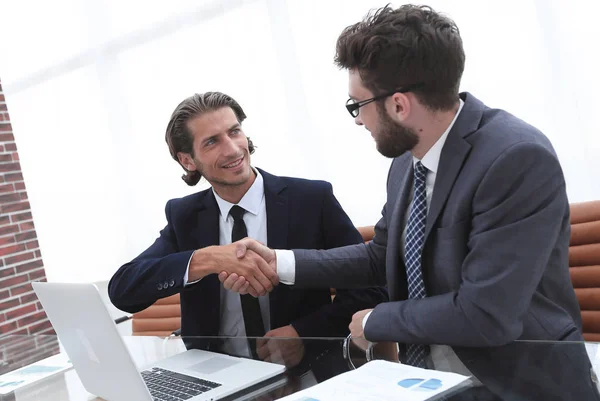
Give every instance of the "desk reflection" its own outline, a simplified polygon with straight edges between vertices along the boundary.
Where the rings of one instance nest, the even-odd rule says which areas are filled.
[[[458,401],[506,401],[571,400],[575,401],[600,400],[597,391],[597,381],[592,366],[597,369],[600,365],[600,343],[550,342],[517,342],[501,347],[488,357],[495,359],[495,365],[504,367],[491,381],[489,376],[473,378],[466,387],[445,396],[443,400]],[[242,400],[271,401],[295,393],[351,369],[352,365],[359,367],[366,362],[365,352],[353,344],[350,350],[351,365],[344,357],[343,348],[344,338],[304,339],[307,348],[320,352],[308,353],[306,360],[296,367],[287,370],[285,374],[246,389],[223,399],[227,401]],[[58,401],[103,400],[86,391],[75,370],[70,369],[7,395],[0,396],[0,401]],[[190,339],[175,337],[164,338],[152,337],[123,337],[136,366],[140,370],[163,359],[185,352]],[[21,341],[36,341],[41,344],[56,343],[56,337],[37,338],[22,336]],[[374,353],[375,358],[394,359],[389,346],[380,349]],[[22,361],[5,359],[4,371],[13,370],[21,366]],[[4,341],[0,348],[3,356],[14,347],[14,342]],[[291,339],[278,339],[272,343],[275,348],[278,342],[285,342]],[[465,351],[476,353],[478,349],[472,348]],[[211,341],[223,340],[212,338]]]

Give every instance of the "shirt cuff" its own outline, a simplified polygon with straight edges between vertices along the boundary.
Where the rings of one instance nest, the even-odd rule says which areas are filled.
[[[295,282],[295,257],[293,251],[289,250],[275,250],[276,254],[277,266],[277,272],[279,279],[280,283],[288,285],[293,285]]]
[[[189,269],[191,262],[191,261],[195,252],[195,250],[190,257],[190,258],[188,261],[187,267],[183,278],[183,282],[184,286],[190,285],[196,283],[202,279],[199,279],[192,282],[188,282]]]
[[[367,321],[369,317],[372,312],[372,311],[368,312],[363,318],[362,323],[363,331],[364,331],[366,327]]]

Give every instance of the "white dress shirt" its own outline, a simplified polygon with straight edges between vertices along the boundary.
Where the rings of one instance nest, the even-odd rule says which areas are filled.
[[[423,157],[420,161],[428,170],[426,181],[426,200],[429,211],[441,154],[444,145],[448,135],[463,107],[464,103],[460,98],[460,103],[459,108],[454,118],[445,131],[436,142]],[[443,345],[435,345],[430,347],[435,369],[460,373],[467,375],[471,374],[454,352],[451,347]],[[277,271],[281,283],[289,285],[293,284],[295,280],[295,258],[293,252],[288,250],[276,250],[277,258]],[[404,228],[402,238],[403,245],[404,245],[406,234],[406,224],[408,217],[410,205],[410,200],[409,205],[404,217]],[[363,319],[363,328],[365,327],[371,312],[369,312]],[[413,165],[417,163],[420,159],[413,157]],[[412,200],[412,191],[409,199]]]
[[[267,245],[267,216],[264,192],[264,183],[263,178],[257,170],[253,169],[256,174],[255,181],[237,205],[247,210],[243,217],[246,225],[248,236]],[[219,336],[228,337],[246,337],[246,332],[239,293],[224,289],[221,283],[220,302],[220,319]],[[220,211],[219,226],[219,245],[226,245],[231,244],[231,237],[234,221],[229,211],[235,205],[221,198],[214,190],[213,190]],[[229,339],[224,342],[222,350],[228,354],[242,356],[251,357],[247,341],[243,339]],[[270,330],[270,315],[269,298],[268,294],[259,298],[259,303],[266,332]],[[184,278],[184,285],[191,284],[187,282],[188,274],[187,269]]]

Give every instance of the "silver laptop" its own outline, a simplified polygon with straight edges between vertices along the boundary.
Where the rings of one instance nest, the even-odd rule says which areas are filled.
[[[109,401],[181,401],[216,400],[243,390],[283,373],[285,368],[281,365],[198,350],[189,350],[151,365],[139,372],[106,307],[95,284],[78,284],[35,282],[32,285],[75,369],[86,390]]]

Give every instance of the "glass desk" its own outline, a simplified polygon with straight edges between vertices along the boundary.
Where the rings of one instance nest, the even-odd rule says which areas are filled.
[[[478,356],[465,364],[479,373],[463,386],[439,399],[455,401],[472,401],[571,400],[576,401],[599,400],[594,369],[600,369],[600,343],[552,342],[522,342],[518,341],[486,353],[474,348],[466,349],[462,356]],[[309,387],[365,363],[367,359],[365,352],[355,344],[349,344],[348,353],[344,353],[344,338],[303,339],[305,357],[300,364],[274,379],[257,385],[228,397],[224,400],[252,400],[263,401],[274,400]],[[43,400],[56,401],[103,400],[87,392],[74,369],[69,369],[6,395],[0,395],[0,401],[24,401]],[[6,373],[39,359],[64,351],[55,336],[0,336],[0,374]],[[204,346],[209,343],[221,342],[224,338],[134,337],[124,337],[124,341],[136,365],[140,370],[160,360],[186,351],[186,343]],[[270,347],[274,362],[283,362],[277,359],[277,353],[290,347],[296,339],[279,339],[271,339]],[[376,346],[373,353],[375,359],[394,359],[395,353],[385,344]],[[447,363],[448,370],[452,372],[452,363]]]

